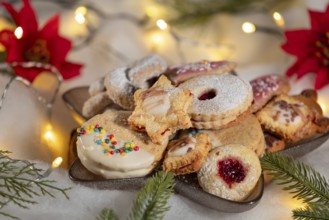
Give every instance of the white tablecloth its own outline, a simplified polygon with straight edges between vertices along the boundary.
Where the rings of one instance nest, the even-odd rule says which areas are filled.
[[[113,68],[142,57],[150,53],[150,49],[145,42],[145,31],[126,21],[115,21],[109,20],[90,45],[81,49],[71,52],[70,59],[85,65],[80,77],[64,82],[60,90],[60,94],[75,86],[87,85],[92,81],[100,77]],[[2,210],[8,212],[13,213],[23,219],[94,219],[102,208],[113,208],[117,212],[121,219],[125,219],[130,211],[136,192],[101,190],[92,189],[74,184],[68,179],[67,169],[57,169],[52,173],[50,178],[55,179],[61,187],[70,186],[74,187],[69,191],[69,201],[56,192],[56,198],[40,198],[37,205],[32,205],[29,210],[20,209],[12,204]],[[252,35],[246,35],[241,32],[240,25],[243,21],[254,18],[253,14],[226,18],[228,22],[220,31],[216,30],[223,41],[234,44],[235,49],[230,58],[239,64],[237,71],[239,75],[248,80],[263,74],[274,73],[283,73],[293,60],[282,52],[279,46],[282,42],[275,37],[260,33]],[[258,206],[247,212],[236,214],[222,213],[199,205],[179,195],[173,195],[169,202],[171,208],[164,219],[266,219],[273,220],[291,219],[291,209],[301,206],[299,202],[291,199],[291,196],[272,183],[265,188],[264,195]],[[66,159],[67,146],[70,132],[78,125],[73,119],[59,96],[55,102],[53,122],[57,135],[61,137],[61,145],[62,149],[59,154]],[[293,28],[308,27],[308,22],[305,6],[324,11],[327,1],[306,1],[306,3],[297,1],[296,6],[282,12],[286,17],[287,28]],[[329,177],[327,154],[329,153],[329,142],[325,142],[321,147],[301,159],[310,164],[324,176]],[[127,1],[99,1],[94,3],[99,7],[111,13],[122,11],[130,12],[138,16],[142,15],[140,3]],[[45,20],[55,11],[61,12],[63,26],[61,28],[63,34],[70,35],[69,30],[65,29],[67,21],[72,17],[72,11],[47,3],[41,2],[35,2],[39,17]],[[310,75],[298,81],[292,80],[293,94],[313,85],[314,76]],[[176,50],[159,50],[160,54],[169,60],[170,64],[180,63]],[[106,45],[110,45],[129,57],[126,62],[120,60],[104,49]],[[204,58],[210,58],[206,52],[189,56],[188,46],[185,52],[188,61],[193,61]],[[319,95],[328,103],[329,86],[319,91]],[[258,15],[257,21],[265,25],[269,20],[258,19],[266,15]],[[41,162],[42,158],[38,158],[37,163],[46,169],[48,165]],[[25,155],[27,159],[31,159],[30,155]],[[213,29],[210,35],[215,33]]]

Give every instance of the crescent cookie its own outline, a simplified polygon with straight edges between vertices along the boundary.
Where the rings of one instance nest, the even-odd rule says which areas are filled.
[[[189,114],[194,128],[202,128],[209,129],[214,128],[218,129],[234,121],[242,114],[248,111],[253,99],[252,89],[249,83],[246,82],[237,76],[228,73],[219,75],[215,74],[211,75],[204,75],[190,79],[179,85],[179,88],[189,89],[194,96],[193,101],[189,109]],[[207,122],[211,122],[208,127]]]
[[[260,109],[267,103],[275,96],[282,94],[287,94],[290,90],[290,85],[289,81],[285,76],[276,74],[272,74],[270,75],[262,76],[250,81],[251,87],[252,85],[254,99],[251,110],[252,112],[256,112]]]
[[[156,78],[167,69],[167,64],[165,60],[159,56],[157,55],[150,55],[138,61],[130,66],[129,70],[128,71],[128,77],[132,85],[136,87],[137,88],[149,88],[153,83],[149,81],[155,80],[153,79]]]
[[[213,148],[229,144],[239,144],[243,145],[247,147],[253,151],[259,156],[263,154],[265,150],[265,140],[263,132],[260,124],[255,115],[249,114],[247,117],[235,125],[225,128],[217,130],[201,130],[206,133],[210,136]]]
[[[109,97],[118,105],[127,110],[133,110],[134,104],[134,102],[133,95],[136,89],[130,82],[128,78],[127,79],[127,74],[128,68],[126,67],[122,67],[115,69],[107,74],[105,77],[105,79],[104,83],[107,91],[106,91]]]
[[[191,78],[201,76],[199,75],[220,74],[227,73],[231,71],[236,67],[236,63],[229,61],[224,60],[220,61],[213,61],[203,60],[198,62],[185,64],[185,65],[171,67],[163,74],[167,75],[170,80],[176,85],[178,85],[187,80]]]
[[[106,93],[107,92],[102,92],[90,97],[87,101],[84,102],[82,109],[82,113],[85,117],[89,118],[95,115],[103,112],[107,107],[111,105],[115,105],[113,101],[110,99]]]
[[[131,112],[127,111],[119,111],[109,110],[102,114],[95,116],[86,122],[78,129],[77,148],[77,153],[83,165],[90,171],[107,179],[126,178],[145,176],[151,172],[159,163],[163,156],[167,143],[163,143],[162,145],[152,143],[148,136],[143,133],[137,132],[130,130],[127,120]]]
[[[253,151],[242,145],[235,144],[232,144],[218,147],[210,151],[206,159],[198,173],[198,181],[203,190],[211,194],[227,199],[235,201],[241,201],[249,195],[257,183],[261,174],[261,167],[260,162],[257,156]]]
[[[177,175],[186,174],[197,172],[200,168],[210,149],[211,149],[211,145],[209,137],[206,133],[199,133],[195,135],[190,135],[179,139],[170,141],[168,146],[166,155],[162,166],[165,171],[172,172]]]
[[[140,89],[136,91],[134,95],[135,105],[135,109],[128,120],[132,128],[136,130],[145,130],[153,142],[159,144],[167,142],[170,135],[174,134],[177,130],[191,127],[191,122],[187,112],[188,107],[192,101],[193,97],[189,90],[174,87],[166,77],[162,75],[156,83],[150,89]]]

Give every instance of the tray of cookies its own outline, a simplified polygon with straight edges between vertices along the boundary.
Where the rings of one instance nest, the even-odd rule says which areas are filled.
[[[89,86],[71,89],[64,94],[63,98],[73,115],[81,125],[71,143],[78,157],[70,167],[69,174],[72,180],[88,186],[102,188],[127,190],[141,188],[148,177],[159,169],[174,173],[176,182],[175,191],[180,194],[202,205],[225,212],[242,212],[253,208],[261,199],[265,185],[259,159],[265,152],[278,152],[297,157],[303,156],[318,147],[329,138],[329,119],[324,116],[317,102],[317,93],[312,90],[305,90],[300,94],[290,96],[290,82],[282,75],[267,75],[247,82],[234,73],[235,63],[228,61],[202,61],[169,68],[161,57],[154,54],[128,66],[115,69]]]

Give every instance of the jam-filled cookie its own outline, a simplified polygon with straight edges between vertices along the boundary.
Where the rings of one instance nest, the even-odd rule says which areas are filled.
[[[164,73],[175,85],[179,85],[181,83],[191,78],[200,76],[201,75],[216,74],[220,74],[227,73],[231,71],[236,67],[236,63],[229,61],[224,60],[218,61],[213,61],[203,60],[198,62],[185,64],[185,65],[176,66],[168,68],[168,70]]]
[[[249,111],[253,98],[252,89],[249,83],[235,75],[227,73],[219,75],[215,74],[211,75],[204,75],[190,79],[179,85],[179,88],[189,89],[194,96],[193,101],[189,109],[189,114],[194,128],[209,129],[219,129],[237,120],[239,116]]]
[[[77,148],[77,153],[83,165],[90,171],[107,179],[138,177],[147,175],[157,166],[162,158],[167,145],[167,142],[160,145],[152,143],[148,136],[145,134],[131,130],[127,121],[128,117],[132,113],[128,111],[119,111],[109,110],[102,114],[95,116],[86,122],[78,129]]]
[[[261,167],[260,162],[257,156],[253,151],[242,145],[235,144],[231,144],[220,147],[218,147],[210,151],[206,159],[198,173],[198,181],[203,190],[211,194],[227,199],[235,201],[240,201],[246,198],[254,188],[258,181],[261,174]]]
[[[287,94],[290,90],[290,85],[289,81],[285,76],[276,74],[272,74],[270,75],[262,76],[255,79],[251,81],[250,82],[253,92],[254,100],[251,108],[252,112],[256,112],[260,109],[275,96],[282,94]]]
[[[140,89],[135,92],[134,96],[135,104],[135,108],[128,121],[133,129],[138,130],[145,130],[153,142],[159,144],[167,142],[170,135],[174,134],[177,130],[191,127],[191,122],[187,112],[187,110],[192,101],[193,97],[189,90],[174,87],[166,77],[162,75],[156,83],[150,89]]]
[[[200,168],[210,149],[211,149],[211,145],[210,140],[208,135],[204,133],[199,133],[194,135],[189,135],[179,139],[170,141],[168,146],[166,155],[162,166],[165,171],[173,172],[173,173],[178,175],[183,174],[187,174],[197,172]]]

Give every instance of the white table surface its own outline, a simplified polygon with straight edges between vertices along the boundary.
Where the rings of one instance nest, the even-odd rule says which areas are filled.
[[[106,207],[115,209],[122,220],[128,215],[136,192],[101,190],[92,189],[76,185],[69,180],[66,169],[58,169],[50,175],[62,186],[73,186],[72,190],[69,192],[70,200],[66,200],[60,195],[56,193],[56,199],[48,198],[40,198],[38,205],[34,205],[28,210],[19,209],[12,204],[2,210],[14,213],[22,219],[93,219],[101,209]],[[87,85],[113,68],[126,64],[109,53],[100,50],[104,45],[108,44],[125,54],[131,62],[150,53],[149,46],[145,41],[144,31],[131,24],[124,21],[109,21],[89,46],[70,53],[70,59],[85,64],[80,77],[64,82],[60,90],[60,95],[69,89],[83,85]],[[282,41],[270,36],[259,33],[252,36],[244,35],[239,28],[242,21],[254,18],[252,14],[243,16],[231,17],[226,18],[229,22],[220,34],[225,41],[228,37],[235,46],[235,50],[230,58],[238,63],[237,71],[240,76],[248,80],[263,74],[274,73],[282,73],[292,63],[293,59],[282,52],[279,46]],[[222,213],[199,205],[179,195],[173,195],[169,202],[171,208],[164,219],[265,219],[274,220],[291,219],[291,210],[301,205],[298,201],[292,200],[290,195],[272,183],[265,188],[264,195],[258,206],[247,212],[236,214]],[[56,156],[60,155],[66,159],[67,146],[70,132],[79,125],[71,117],[60,96],[58,97],[54,107],[54,127],[63,147]],[[298,1],[293,9],[283,11],[288,28],[308,27],[308,21],[305,8],[309,8],[323,10],[328,1],[310,1]],[[329,178],[328,162],[327,157],[329,150],[329,143],[328,141],[319,148],[300,159],[311,165],[323,175]],[[126,0],[120,1],[99,1],[94,4],[112,13],[118,11],[130,12],[138,16],[142,14],[142,6],[136,2]],[[63,23],[72,16],[72,11],[48,3],[36,2],[35,6],[41,19],[47,19],[54,11],[60,11]],[[291,79],[293,87],[292,93],[296,93],[313,85],[314,76],[310,75],[298,81]],[[180,62],[177,55],[177,51],[164,49],[157,51],[169,60],[170,64],[176,64]],[[189,55],[189,47],[186,47],[186,54],[188,61],[192,61],[204,58],[210,58],[208,53]],[[325,102],[329,104],[329,85],[327,87],[319,91],[319,95]],[[42,163],[43,158],[34,158],[43,168],[48,166]],[[60,30],[65,34],[70,35],[64,28],[64,23]],[[260,18],[265,15],[258,15],[257,21],[266,22]],[[25,155],[26,159],[31,159],[30,155]],[[216,34],[213,29],[210,35]],[[172,48],[171,44],[166,48]]]

